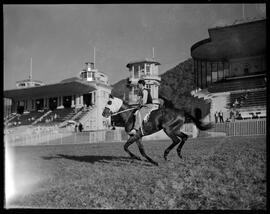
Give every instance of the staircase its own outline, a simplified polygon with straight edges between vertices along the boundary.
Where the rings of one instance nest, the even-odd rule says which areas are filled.
[[[79,122],[83,124],[84,130],[96,130],[97,128],[97,107],[94,107],[85,112],[84,113],[79,120],[77,118],[78,122]]]
[[[8,115],[5,120],[5,124],[7,124],[17,117],[17,114],[11,113],[13,114]]]
[[[41,121],[41,120],[52,112],[50,109],[49,111],[48,111],[40,117],[33,122],[32,125],[34,125],[38,122]]]

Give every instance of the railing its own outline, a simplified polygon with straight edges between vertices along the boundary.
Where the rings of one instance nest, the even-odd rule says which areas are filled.
[[[219,123],[215,124],[213,128],[212,129],[207,131],[208,132],[215,132],[226,133],[226,136],[243,136],[262,135],[266,135],[266,119],[254,119],[250,120],[246,120],[231,122]]]
[[[76,133],[72,130],[63,131],[57,130],[50,131],[38,133],[5,134],[5,145],[13,146],[36,145],[48,145],[71,144],[84,144],[104,142],[117,142],[126,141],[128,138],[128,136],[123,129],[118,129],[114,130],[107,130],[85,131]],[[266,135],[266,119],[256,119],[252,120],[226,123],[221,123],[215,124],[213,128],[209,130],[200,132],[199,137],[208,136],[206,137],[215,136],[247,136],[262,135]],[[181,130],[188,134],[198,136],[194,132],[198,129],[194,129],[194,124],[186,124]],[[153,138],[145,138],[151,140],[159,140],[164,139],[164,135],[160,135]]]
[[[84,144],[104,142],[117,142],[122,141],[126,138],[123,135],[124,130],[101,130],[85,132],[78,132],[76,133],[71,131],[67,132],[58,132],[58,131],[38,133],[24,134],[19,134],[21,135],[15,134],[5,135],[5,145],[11,146],[15,146],[38,145],[50,145],[73,144]]]

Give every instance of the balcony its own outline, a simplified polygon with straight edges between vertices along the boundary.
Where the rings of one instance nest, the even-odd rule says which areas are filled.
[[[145,80],[152,80],[161,81],[161,77],[157,75],[141,75],[141,78]]]

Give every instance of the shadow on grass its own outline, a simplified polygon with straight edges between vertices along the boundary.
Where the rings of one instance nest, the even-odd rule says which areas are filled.
[[[117,163],[117,165],[121,165],[125,164],[136,165],[153,166],[151,163],[143,161],[135,160],[129,157],[119,156],[97,156],[93,155],[85,156],[76,156],[70,155],[58,154],[55,156],[41,157],[45,160],[58,159],[65,159],[72,160],[80,162],[92,163],[92,164],[97,162],[106,163]]]

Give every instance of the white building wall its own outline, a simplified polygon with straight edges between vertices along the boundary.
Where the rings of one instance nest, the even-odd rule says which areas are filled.
[[[227,104],[230,94],[231,93],[227,92],[225,93],[215,93],[210,96],[212,97],[211,100],[210,117],[210,119],[213,123],[215,120],[215,119],[214,115],[216,111],[222,111],[223,113],[223,115],[224,123],[226,119],[229,118],[229,109],[226,108]]]

